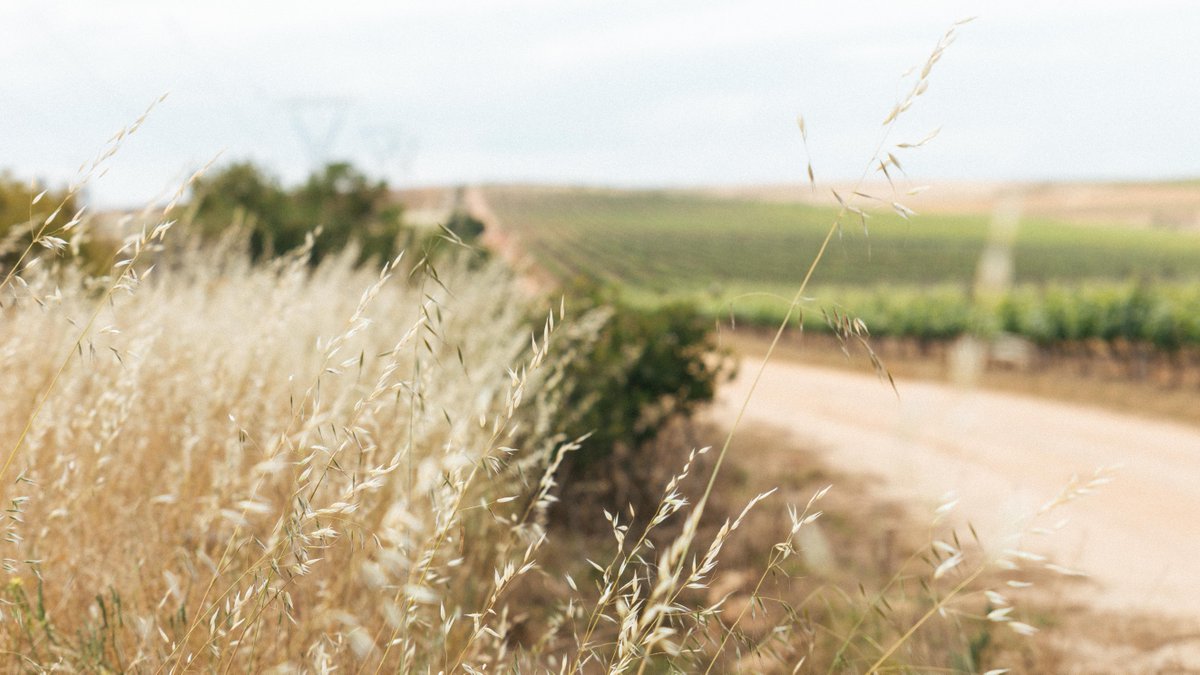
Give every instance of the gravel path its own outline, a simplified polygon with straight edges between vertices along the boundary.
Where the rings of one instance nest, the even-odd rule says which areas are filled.
[[[1019,529],[1019,521],[1059,493],[1074,474],[1089,475],[1100,466],[1120,465],[1111,484],[1057,512],[1055,521],[1069,515],[1070,523],[1051,536],[1026,535],[1023,547],[1050,555],[1058,564],[1087,571],[1092,581],[1083,592],[1094,607],[1200,620],[1200,429],[1035,398],[965,389],[936,383],[898,382],[899,396],[873,376],[785,362],[768,363],[743,422],[785,428],[798,441],[822,450],[831,467],[876,476],[883,494],[931,509],[951,490],[961,499],[956,511],[975,526],[986,543],[999,543]],[[759,362],[747,358],[737,379],[723,389],[713,413],[717,421],[731,423],[748,391]]]

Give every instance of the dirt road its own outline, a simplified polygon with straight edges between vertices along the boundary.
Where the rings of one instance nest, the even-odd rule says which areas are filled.
[[[956,511],[975,525],[985,542],[1002,548],[1013,544],[1005,538],[1020,529],[1025,517],[1056,496],[1074,474],[1089,474],[1099,466],[1121,465],[1112,483],[1061,510],[1053,519],[1070,516],[1070,523],[1051,536],[1025,535],[1022,547],[1051,555],[1058,564],[1087,571],[1092,581],[1080,590],[1096,608],[1200,620],[1200,429],[1022,396],[970,390],[942,384],[899,381],[899,397],[873,376],[778,361],[769,363],[747,411],[744,423],[784,427],[797,441],[822,450],[831,467],[875,476],[883,493],[931,511],[952,490],[960,500]],[[714,414],[719,422],[732,422],[749,389],[759,360],[747,357],[736,380],[722,390]]]

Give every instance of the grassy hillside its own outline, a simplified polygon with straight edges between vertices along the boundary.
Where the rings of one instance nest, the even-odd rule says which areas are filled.
[[[488,203],[503,223],[548,271],[564,280],[579,275],[616,281],[644,291],[663,292],[764,288],[795,283],[802,275],[837,211],[808,205],[717,198],[685,193],[493,188],[486,191]],[[909,222],[889,211],[872,215],[865,230],[855,215],[847,216],[840,235],[813,282],[818,284],[847,285],[969,283],[988,237],[989,221],[986,215],[923,215]],[[1016,282],[1115,280],[1134,278],[1173,279],[1200,277],[1200,237],[1183,233],[1103,227],[1082,227],[1044,220],[1025,220],[1021,225],[1014,254]]]

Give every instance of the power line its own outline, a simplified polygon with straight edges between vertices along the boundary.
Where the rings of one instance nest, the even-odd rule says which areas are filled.
[[[289,108],[293,129],[308,155],[311,169],[317,169],[324,166],[330,161],[335,144],[345,124],[350,103],[349,98],[328,96],[289,97],[285,102]]]

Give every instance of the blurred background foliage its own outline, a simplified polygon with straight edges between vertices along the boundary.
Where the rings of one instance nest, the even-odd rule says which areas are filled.
[[[8,171],[0,171],[0,261],[6,269],[13,264],[32,239],[35,232],[43,226],[53,216],[50,226],[63,224],[79,210],[76,195],[63,187],[46,189],[35,181],[21,180]]]
[[[354,242],[359,248],[359,262],[391,259],[412,240],[412,230],[404,226],[402,206],[393,199],[385,181],[372,179],[347,162],[331,163],[314,172],[301,185],[284,187],[277,178],[250,162],[236,162],[198,179],[193,191],[193,220],[206,235],[217,236],[231,227],[243,227],[248,231],[251,254],[255,259],[295,249],[303,245],[307,234],[320,228],[311,253],[314,263]]]

